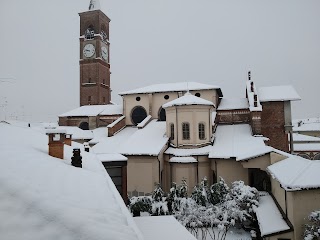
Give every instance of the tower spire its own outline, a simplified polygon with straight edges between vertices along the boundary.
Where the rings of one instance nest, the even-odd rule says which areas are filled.
[[[100,4],[99,0],[90,0],[89,9],[90,10],[96,10],[100,9]]]

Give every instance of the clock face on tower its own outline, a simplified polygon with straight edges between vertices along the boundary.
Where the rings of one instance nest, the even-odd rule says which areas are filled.
[[[102,58],[107,61],[108,61],[108,51],[107,47],[104,47],[104,45],[101,49]]]
[[[83,49],[83,53],[86,58],[89,58],[93,56],[95,52],[95,48],[93,44],[86,44]]]

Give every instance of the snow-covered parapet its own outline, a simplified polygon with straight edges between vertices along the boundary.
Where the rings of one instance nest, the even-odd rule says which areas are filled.
[[[260,103],[259,97],[258,96],[258,92],[253,81],[252,80],[248,80],[246,84],[246,89],[249,106],[250,111],[262,111],[262,107]]]
[[[137,126],[139,129],[143,128],[151,121],[152,117],[151,115],[148,115],[144,120],[137,125]]]
[[[60,128],[46,128],[46,132],[47,136],[49,134],[67,134],[67,133],[66,129]]]
[[[197,163],[197,160],[193,157],[173,157],[171,158],[170,158],[169,162],[172,163]]]

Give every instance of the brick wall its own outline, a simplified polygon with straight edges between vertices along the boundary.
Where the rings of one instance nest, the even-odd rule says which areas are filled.
[[[284,110],[284,102],[263,102],[262,105],[263,110],[261,116],[261,134],[270,139],[267,143],[268,145],[283,151],[289,152],[288,136],[285,132],[285,126],[284,128],[285,123]]]

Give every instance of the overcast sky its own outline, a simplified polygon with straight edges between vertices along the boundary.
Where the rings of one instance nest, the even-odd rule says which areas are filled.
[[[248,69],[251,69],[253,78],[258,86],[293,85],[303,100],[293,104],[293,118],[320,117],[320,26],[320,0],[270,0],[266,1],[248,0],[239,1],[193,0],[100,0],[102,10],[111,18],[110,29],[110,52],[112,98],[114,102],[121,103],[121,98],[116,94],[122,91],[157,83],[194,81],[221,86],[224,97],[244,97]],[[88,10],[89,0],[68,1],[64,0],[0,0],[0,44],[1,48],[0,67],[0,119],[7,117],[37,121],[57,120],[57,115],[79,106],[79,13]]]

